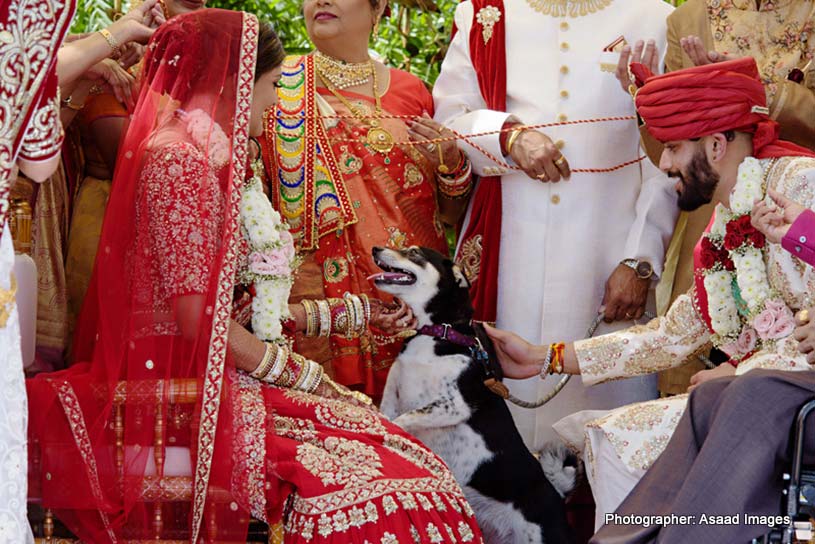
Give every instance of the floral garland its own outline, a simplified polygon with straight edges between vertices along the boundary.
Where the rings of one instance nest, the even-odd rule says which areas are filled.
[[[737,183],[731,195],[729,209],[720,204],[716,207],[714,223],[701,242],[701,264],[704,276],[704,284],[708,299],[708,310],[713,331],[713,343],[728,354],[735,361],[740,361],[767,343],[781,339],[791,334],[794,327],[793,314],[784,301],[770,286],[762,249],[766,243],[764,236],[750,224],[750,214],[754,202],[765,197],[764,169],[758,159],[749,156],[739,166]]]
[[[262,340],[274,342],[284,342],[282,322],[290,317],[288,302],[290,291],[293,281],[293,270],[297,268],[298,261],[294,247],[294,242],[288,228],[263,192],[260,173],[263,167],[259,159],[252,164],[254,175],[244,186],[241,201],[241,217],[244,234],[250,246],[249,263],[247,269],[242,272],[241,282],[254,284],[256,294],[252,302],[252,323],[254,334]]]

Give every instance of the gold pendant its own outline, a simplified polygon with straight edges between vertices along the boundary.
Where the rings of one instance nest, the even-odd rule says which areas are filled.
[[[394,139],[390,132],[380,127],[373,127],[368,130],[367,137],[368,145],[375,151],[384,154],[390,153],[394,146]]]

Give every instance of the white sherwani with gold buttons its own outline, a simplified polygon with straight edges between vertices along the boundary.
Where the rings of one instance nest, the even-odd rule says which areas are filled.
[[[678,211],[672,183],[647,160],[607,173],[574,173],[568,182],[542,183],[516,171],[507,170],[467,144],[461,146],[471,159],[476,175],[502,175],[503,198],[497,317],[497,326],[516,332],[535,344],[582,339],[600,307],[607,279],[623,258],[647,259],[659,275]],[[619,54],[603,50],[622,36],[632,47],[636,40],[654,39],[660,52],[666,49],[666,18],[672,8],[662,0],[504,0],[507,62],[507,113],[487,110],[469,54],[469,36],[474,24],[482,32],[470,1],[460,3],[454,16],[457,29],[434,90],[437,120],[465,135],[499,130],[511,113],[528,125],[636,115],[631,97],[622,91],[614,73]],[[656,396],[656,378],[646,377],[587,388],[575,377],[558,396],[539,411],[510,408],[527,445],[535,449],[554,437],[552,423],[578,410],[610,408]],[[635,119],[550,127],[544,131],[559,146],[573,169],[608,169],[643,156]],[[528,401],[550,392],[557,379],[507,381],[513,394]],[[474,139],[478,146],[501,158],[499,136],[495,134]],[[599,333],[631,324],[622,323],[600,328]]]

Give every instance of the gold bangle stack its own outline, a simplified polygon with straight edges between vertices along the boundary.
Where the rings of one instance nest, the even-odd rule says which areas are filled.
[[[112,58],[117,59],[121,56],[121,47],[117,41],[110,32],[110,31],[106,29],[102,29],[98,31],[104,38],[112,50]]]
[[[509,156],[511,155],[511,150],[515,142],[522,132],[526,130],[525,128],[515,128],[509,135],[506,145],[506,155]]]
[[[276,352],[271,344],[266,344],[264,354],[258,366],[250,374],[251,377],[261,380],[264,380],[267,376],[272,368],[274,360],[274,356]]]
[[[317,307],[319,318],[319,328],[318,335],[321,337],[328,337],[331,333],[331,309],[328,301],[324,300],[317,300],[315,303]]]
[[[471,191],[473,186],[472,179],[472,170],[470,161],[464,155],[463,163],[458,170],[453,176],[437,175],[439,192],[445,197],[452,200],[462,199],[467,197]]]
[[[307,359],[297,353],[292,353],[291,357],[300,365],[300,371],[294,384],[293,388],[297,390],[313,393],[319,385],[323,377],[323,371],[322,366],[315,362]]]
[[[300,301],[306,315],[306,328],[305,335],[308,337],[316,337],[318,334],[320,323],[318,310],[315,301],[304,299]]]

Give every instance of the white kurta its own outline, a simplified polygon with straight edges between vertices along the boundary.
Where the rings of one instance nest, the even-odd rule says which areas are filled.
[[[0,544],[19,544],[33,541],[26,516],[27,486],[27,439],[26,435],[27,405],[20,340],[20,331],[16,304],[12,301],[4,310],[11,310],[4,327],[0,329]],[[0,292],[10,290],[14,255],[10,229],[7,224],[0,238]],[[2,315],[4,308],[0,308]]]
[[[624,258],[647,259],[659,274],[678,211],[672,183],[647,160],[611,173],[577,173],[567,182],[544,184],[521,173],[507,172],[468,145],[463,145],[478,175],[503,174],[503,208],[497,318],[498,326],[516,332],[535,344],[582,339],[601,303],[607,278]],[[510,112],[527,124],[635,115],[632,98],[621,89],[612,69],[619,54],[602,50],[622,35],[631,46],[637,39],[653,39],[662,53],[666,44],[666,18],[672,8],[661,0],[614,0],[597,12],[578,17],[556,17],[539,13],[523,0],[505,0],[507,67],[507,113],[487,110],[469,56],[469,33],[475,21],[471,2],[460,3],[454,18],[459,31],[452,42],[435,87],[436,119],[466,135],[500,129]],[[554,437],[551,423],[580,409],[606,409],[656,396],[656,380],[648,377],[586,389],[577,377],[551,402],[537,412],[511,407],[523,438],[533,450]],[[552,127],[544,132],[559,144],[573,169],[609,168],[643,155],[635,120]],[[507,382],[515,395],[530,401],[550,390],[556,379]],[[476,143],[498,158],[501,154],[498,135],[475,138]],[[605,3],[583,1],[584,5]],[[613,329],[602,327],[599,333]]]

